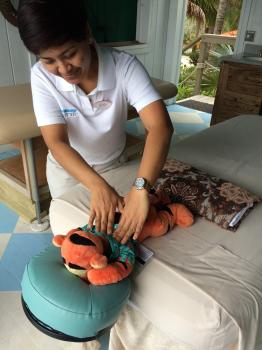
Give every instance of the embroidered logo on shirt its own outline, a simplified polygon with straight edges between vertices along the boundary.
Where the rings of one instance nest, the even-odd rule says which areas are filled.
[[[64,117],[76,117],[78,113],[76,109],[74,108],[69,109],[71,108],[67,109],[61,109],[61,111]]]

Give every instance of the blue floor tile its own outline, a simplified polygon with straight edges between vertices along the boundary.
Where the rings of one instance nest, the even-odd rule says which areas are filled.
[[[209,113],[202,112],[198,112],[199,115],[202,119],[208,126],[210,125],[211,117],[212,115]]]
[[[3,291],[15,291],[20,290],[20,282],[17,278],[17,277],[13,275],[10,271],[6,270],[5,266],[3,265],[1,261],[0,262],[0,292]]]
[[[1,260],[0,276],[1,274],[0,290],[9,290],[16,291],[21,289],[20,285],[24,270],[25,266],[31,257],[39,253],[51,244],[51,242],[53,235],[51,234],[39,234],[34,233],[30,234],[13,234],[10,239]],[[2,274],[5,278],[5,282],[2,284]]]
[[[8,233],[13,232],[14,229],[17,223],[19,216],[13,211],[7,207],[2,203],[0,203],[0,233]]]
[[[175,126],[175,130],[177,134],[182,135],[184,134],[191,135],[198,132],[203,130],[207,128],[207,125],[203,123],[204,124],[198,124],[180,123],[176,123]]]
[[[21,154],[19,150],[8,150],[10,151],[0,152],[0,160],[2,160],[10,158]]]
[[[184,112],[188,113],[193,112],[199,112],[196,110],[192,109],[176,104],[171,105],[167,106],[168,113],[169,112]]]

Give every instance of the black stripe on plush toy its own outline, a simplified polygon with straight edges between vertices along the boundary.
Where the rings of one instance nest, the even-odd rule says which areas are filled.
[[[162,210],[166,211],[171,215],[173,216],[173,214],[171,210],[168,206],[164,205],[158,205],[157,207],[157,211],[162,211]]]
[[[69,263],[68,266],[73,269],[80,270],[84,270],[82,271],[86,270],[82,267],[78,265],[71,263]]]
[[[122,264],[125,268],[126,270],[127,268],[127,264],[125,262],[121,261],[118,260],[117,262]]]
[[[91,246],[95,246],[95,245],[92,241],[85,237],[81,236],[76,233],[70,236],[70,241],[75,244],[80,245]]]

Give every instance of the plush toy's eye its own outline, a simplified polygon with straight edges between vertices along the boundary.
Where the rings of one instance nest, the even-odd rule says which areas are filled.
[[[89,239],[85,237],[79,235],[75,233],[70,236],[70,240],[73,244],[82,245],[91,246],[95,246],[94,242],[93,242]]]

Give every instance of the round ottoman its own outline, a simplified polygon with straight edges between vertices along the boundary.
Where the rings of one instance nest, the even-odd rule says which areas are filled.
[[[22,302],[24,310],[28,318],[38,329],[51,336],[59,339],[78,342],[92,340],[104,330],[115,323],[122,308],[127,302],[130,292],[130,280],[127,278],[118,283],[104,286],[95,286],[87,283],[69,272],[64,266],[60,253],[60,249],[53,246],[50,247],[38,255],[31,258],[25,269],[22,281]]]

